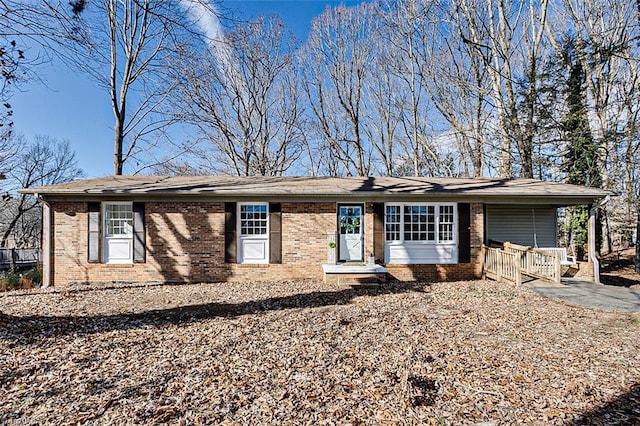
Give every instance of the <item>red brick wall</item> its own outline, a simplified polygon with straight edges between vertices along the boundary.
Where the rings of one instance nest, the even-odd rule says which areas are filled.
[[[110,265],[88,262],[88,222],[86,202],[50,202],[53,217],[52,260],[52,285],[61,286],[76,282],[205,282],[224,281],[322,279],[321,265],[327,261],[327,233],[336,231],[336,203],[282,203],[282,264],[254,265],[224,263],[224,204],[211,202],[190,203],[184,202],[147,202],[145,208],[145,218],[147,251],[146,262],[129,265]],[[456,265],[387,265],[391,279],[406,280],[456,280],[480,277],[479,255],[483,239],[483,210],[481,204],[471,204],[472,240],[472,263]],[[365,210],[365,256],[373,250],[373,219],[372,204],[367,202]]]

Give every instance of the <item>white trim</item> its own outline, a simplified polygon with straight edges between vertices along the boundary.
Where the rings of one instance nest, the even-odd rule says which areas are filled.
[[[51,266],[51,210],[50,206],[47,202],[43,202],[42,213],[43,222],[42,231],[42,287],[46,288],[50,286],[52,281]]]
[[[270,256],[269,250],[270,248],[270,211],[268,202],[238,202],[236,214],[237,220],[236,222],[237,264],[268,264]],[[242,235],[242,223],[241,208],[248,205],[257,206],[266,206],[266,234],[252,234]],[[245,255],[250,252],[252,256]]]
[[[453,264],[458,263],[458,203],[444,202],[386,202],[384,211],[385,263],[396,264]],[[434,206],[434,240],[405,240],[404,221],[404,209],[408,206]],[[439,241],[440,237],[440,206],[453,206],[453,219],[452,240]],[[387,206],[400,206],[399,240],[387,240]]]
[[[133,202],[115,201],[113,202],[101,202],[101,217],[102,237],[102,261],[106,264],[133,264],[133,236],[134,232],[133,225]],[[107,233],[107,207],[115,205],[126,205],[130,207],[132,212],[131,227],[129,234],[117,234],[111,235]],[[118,255],[111,256],[111,253],[118,253]]]
[[[337,232],[338,254],[338,260],[342,262],[347,262],[352,261],[359,262],[363,262],[365,258],[365,228],[366,206],[364,203],[356,203],[337,203]],[[355,207],[360,209],[359,228],[359,234],[343,234],[341,233],[340,214],[341,208],[353,208]],[[356,241],[356,235],[360,248],[360,252],[358,257],[351,257],[350,252],[352,251],[347,248],[348,240]]]

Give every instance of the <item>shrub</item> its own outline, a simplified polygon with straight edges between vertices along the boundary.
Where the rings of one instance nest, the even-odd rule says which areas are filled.
[[[28,289],[41,284],[41,270],[38,268],[33,268],[26,271],[18,272],[12,272],[8,271],[0,272],[0,291],[6,291],[20,289]]]
[[[42,272],[40,268],[39,267],[35,267],[35,268],[30,269],[23,274],[23,276],[29,278],[35,284],[40,285],[42,281]]]
[[[20,277],[18,273],[12,272],[2,272],[0,275],[0,287],[5,291],[18,289],[20,285]]]

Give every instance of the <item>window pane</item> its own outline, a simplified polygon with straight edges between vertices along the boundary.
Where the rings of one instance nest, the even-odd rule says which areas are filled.
[[[243,204],[240,207],[240,225],[241,223],[240,231],[241,235],[267,235],[267,222],[268,210],[267,206],[262,204],[257,205]]]
[[[410,206],[404,206],[404,213],[403,217],[404,221],[404,239],[410,241],[431,241],[435,240],[435,234],[427,231],[435,226],[435,211],[434,206],[420,205],[412,205]]]
[[[132,235],[133,231],[133,219],[132,204],[105,204],[105,220],[106,236],[121,236],[128,237]]]
[[[385,237],[387,241],[396,241],[400,240],[400,224],[401,220],[400,211],[400,206],[394,205],[387,205],[385,213],[385,223],[386,235]]]
[[[439,207],[439,218],[438,235],[439,233],[438,242],[448,242],[454,240],[454,205],[443,205]]]

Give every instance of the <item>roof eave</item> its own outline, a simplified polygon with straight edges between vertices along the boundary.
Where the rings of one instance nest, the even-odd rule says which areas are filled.
[[[63,191],[49,192],[24,191],[21,193],[35,194],[45,201],[84,201],[100,199],[109,200],[167,201],[171,200],[201,202],[246,201],[253,200],[260,201],[323,202],[383,202],[424,200],[439,201],[448,201],[493,204],[541,204],[563,206],[586,204],[592,204],[605,197],[609,194],[576,194],[572,195],[562,194],[534,194],[520,195],[498,194],[473,194],[461,192],[451,193],[389,193],[373,192],[300,194],[282,193],[199,193],[174,191],[153,193],[124,191],[86,192]]]

